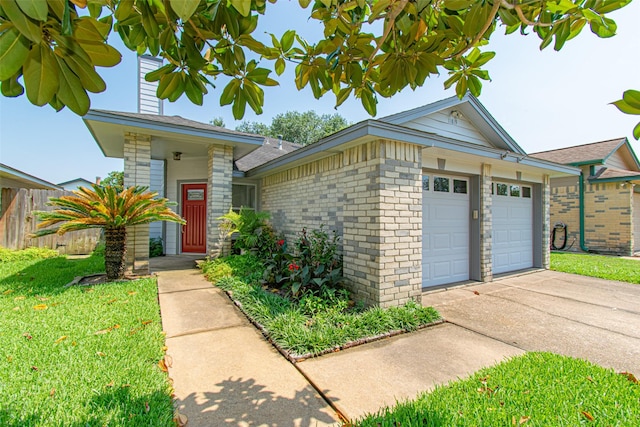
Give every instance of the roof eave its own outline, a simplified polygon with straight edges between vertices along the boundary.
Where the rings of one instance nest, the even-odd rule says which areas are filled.
[[[597,183],[620,182],[640,181],[640,174],[636,174],[638,175],[633,175],[617,177],[603,178],[589,177],[588,180],[590,182]]]
[[[197,129],[186,126],[148,121],[141,118],[129,117],[122,116],[102,111],[90,110],[84,117],[83,115],[83,120],[91,130],[87,122],[93,121],[117,125],[136,127],[147,130],[173,133],[197,137],[223,139],[232,142],[251,144],[258,146],[262,145],[264,137],[257,135],[247,135],[209,130]]]
[[[13,177],[15,180],[28,183],[49,189],[58,190],[62,190],[64,189],[60,186],[52,183],[8,166],[0,163],[0,172],[4,173]]]
[[[592,160],[591,160],[576,162],[567,163],[567,165],[578,167],[580,166],[595,165],[603,165],[605,160],[603,159],[594,159]]]
[[[276,171],[302,159],[324,154],[326,156],[340,152],[337,148],[345,149],[347,144],[368,139],[389,139],[429,147],[435,147],[447,150],[474,155],[490,159],[515,163],[571,175],[579,175],[580,171],[573,167],[539,159],[530,158],[520,153],[485,147],[470,143],[460,141],[434,134],[424,132],[389,123],[373,120],[367,120],[354,125],[315,143],[271,161],[246,172],[247,177],[262,176]]]

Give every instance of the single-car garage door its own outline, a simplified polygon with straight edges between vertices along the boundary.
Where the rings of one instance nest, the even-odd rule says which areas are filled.
[[[533,211],[531,187],[504,183],[494,183],[492,202],[492,220],[493,224],[492,233],[493,273],[496,274],[533,267]]]
[[[634,208],[633,206],[634,214],[634,247],[635,245],[634,252],[640,252],[640,193],[634,193],[633,197],[634,203]]]
[[[423,288],[461,281],[469,280],[469,183],[467,178],[463,177],[444,176],[437,174],[423,174],[423,229],[422,260]]]

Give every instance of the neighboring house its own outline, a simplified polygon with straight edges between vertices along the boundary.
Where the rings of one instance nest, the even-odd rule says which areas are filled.
[[[91,188],[92,182],[87,180],[83,178],[77,178],[75,179],[63,182],[58,184],[58,186],[65,188],[64,189],[69,191],[76,190],[81,187]]]
[[[23,189],[63,190],[61,186],[52,183],[21,171],[1,163],[0,164],[0,218],[3,218],[14,198],[18,190]]]
[[[496,274],[534,267],[549,268],[549,179],[579,174],[579,169],[528,157],[474,96],[468,95],[461,100],[455,97],[377,120],[367,120],[351,126],[301,149],[275,140],[191,121],[180,117],[91,110],[83,119],[104,153],[110,157],[125,158],[125,185],[149,185],[151,159],[165,160],[165,196],[178,202],[177,211],[188,221],[185,226],[165,225],[166,254],[197,253],[218,253],[226,248],[221,244],[217,218],[239,203],[270,212],[275,229],[291,240],[303,227],[316,228],[324,224],[341,235],[345,280],[359,299],[370,305],[393,306],[413,298],[420,299],[423,289],[469,280],[490,282]],[[130,235],[133,270],[148,271],[148,228],[137,227]]]
[[[62,187],[42,179],[0,163],[0,188],[12,188],[17,189],[21,188],[32,189],[61,190]]]
[[[627,138],[619,138],[610,140],[530,154],[534,157],[563,164],[579,167],[582,173],[581,178],[571,177],[551,179],[551,224],[563,223],[567,230],[567,249],[623,255],[631,255],[635,252],[640,252],[640,164]],[[562,238],[557,236],[560,243]]]

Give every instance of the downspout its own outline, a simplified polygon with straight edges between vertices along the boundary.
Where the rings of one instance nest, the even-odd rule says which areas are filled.
[[[589,252],[589,248],[585,247],[585,239],[584,235],[585,231],[584,194],[585,189],[584,186],[584,174],[581,169],[579,185],[579,229],[580,237],[579,242],[581,250],[585,252]]]

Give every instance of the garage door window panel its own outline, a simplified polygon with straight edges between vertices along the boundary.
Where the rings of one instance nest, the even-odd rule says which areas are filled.
[[[449,182],[449,178],[439,177],[434,177],[434,191],[439,192],[450,192],[449,187],[450,189]]]
[[[467,194],[467,181],[465,180],[454,179],[453,181],[453,185],[454,193],[461,194]]]

